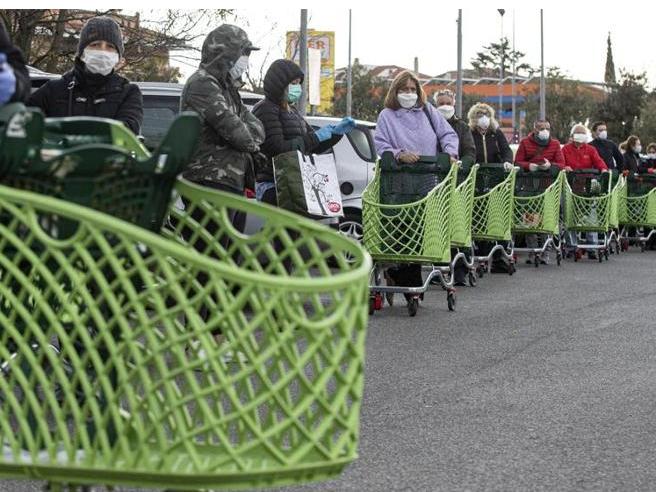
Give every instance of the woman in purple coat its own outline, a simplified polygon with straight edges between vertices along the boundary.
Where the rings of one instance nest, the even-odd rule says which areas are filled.
[[[419,156],[434,156],[438,151],[450,154],[453,163],[457,160],[459,141],[456,133],[440,112],[427,102],[426,96],[417,78],[412,72],[404,71],[397,75],[388,91],[385,101],[385,107],[378,117],[374,140],[377,152],[380,157],[386,152],[391,152],[396,160],[400,163],[411,165],[419,160]],[[388,270],[385,275],[388,285],[395,285],[413,287],[422,285],[421,264],[407,264]],[[410,300],[411,296],[406,293],[406,299]]]

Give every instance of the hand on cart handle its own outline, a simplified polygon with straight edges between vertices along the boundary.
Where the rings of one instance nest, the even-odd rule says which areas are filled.
[[[534,163],[530,163],[529,166],[529,171],[531,172],[535,172],[539,169],[539,165]]]
[[[546,170],[550,169],[551,165],[551,164],[549,160],[545,158],[544,161],[544,163],[539,165],[540,170],[546,171]]]
[[[398,154],[398,161],[401,163],[409,164],[416,163],[420,158],[421,157],[417,154],[412,152],[402,151]]]
[[[566,166],[562,169],[566,172],[572,172],[573,170],[570,166]]]
[[[504,162],[503,164],[505,172],[510,172],[513,170],[514,166],[512,163],[508,162]]]

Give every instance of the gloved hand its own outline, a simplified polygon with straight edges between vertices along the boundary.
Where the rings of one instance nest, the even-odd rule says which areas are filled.
[[[504,169],[507,172],[513,171],[511,170],[515,167],[514,166],[512,163],[509,162],[505,162],[503,163]]]
[[[539,168],[538,164],[532,163],[530,163],[529,166],[529,171],[534,172],[538,170]]]
[[[333,132],[335,134],[341,135],[350,133],[356,125],[355,121],[350,117],[344,117],[340,122],[335,125]]]
[[[330,139],[334,131],[335,125],[328,125],[321,128],[315,132],[315,133],[321,143],[322,142]]]
[[[13,69],[6,61],[6,53],[0,53],[0,104],[4,104],[9,101],[15,92],[16,86],[16,78]]]
[[[546,170],[550,169],[551,165],[550,161],[549,161],[546,159],[544,159],[544,163],[539,165],[540,170],[546,171]]]

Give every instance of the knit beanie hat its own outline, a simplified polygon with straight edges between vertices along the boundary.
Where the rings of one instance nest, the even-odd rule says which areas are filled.
[[[121,30],[117,22],[110,18],[105,16],[100,16],[89,19],[81,30],[78,47],[78,56],[82,54],[87,45],[95,41],[105,41],[113,44],[118,50],[119,57],[123,57],[124,48]]]

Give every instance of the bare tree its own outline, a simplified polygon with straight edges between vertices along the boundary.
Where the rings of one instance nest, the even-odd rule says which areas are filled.
[[[234,16],[233,10],[224,9],[182,10],[170,9],[139,12],[134,15],[123,14],[121,10],[94,11],[67,9],[47,9],[43,10],[0,10],[0,18],[5,24],[14,43],[21,48],[29,64],[50,72],[61,73],[73,66],[80,31],[86,19],[98,15],[109,15],[121,25],[125,38],[125,62],[121,68],[132,80],[153,80],[176,81],[180,71],[168,65],[169,52],[173,50],[199,50],[193,45],[196,40],[227,19]]]

